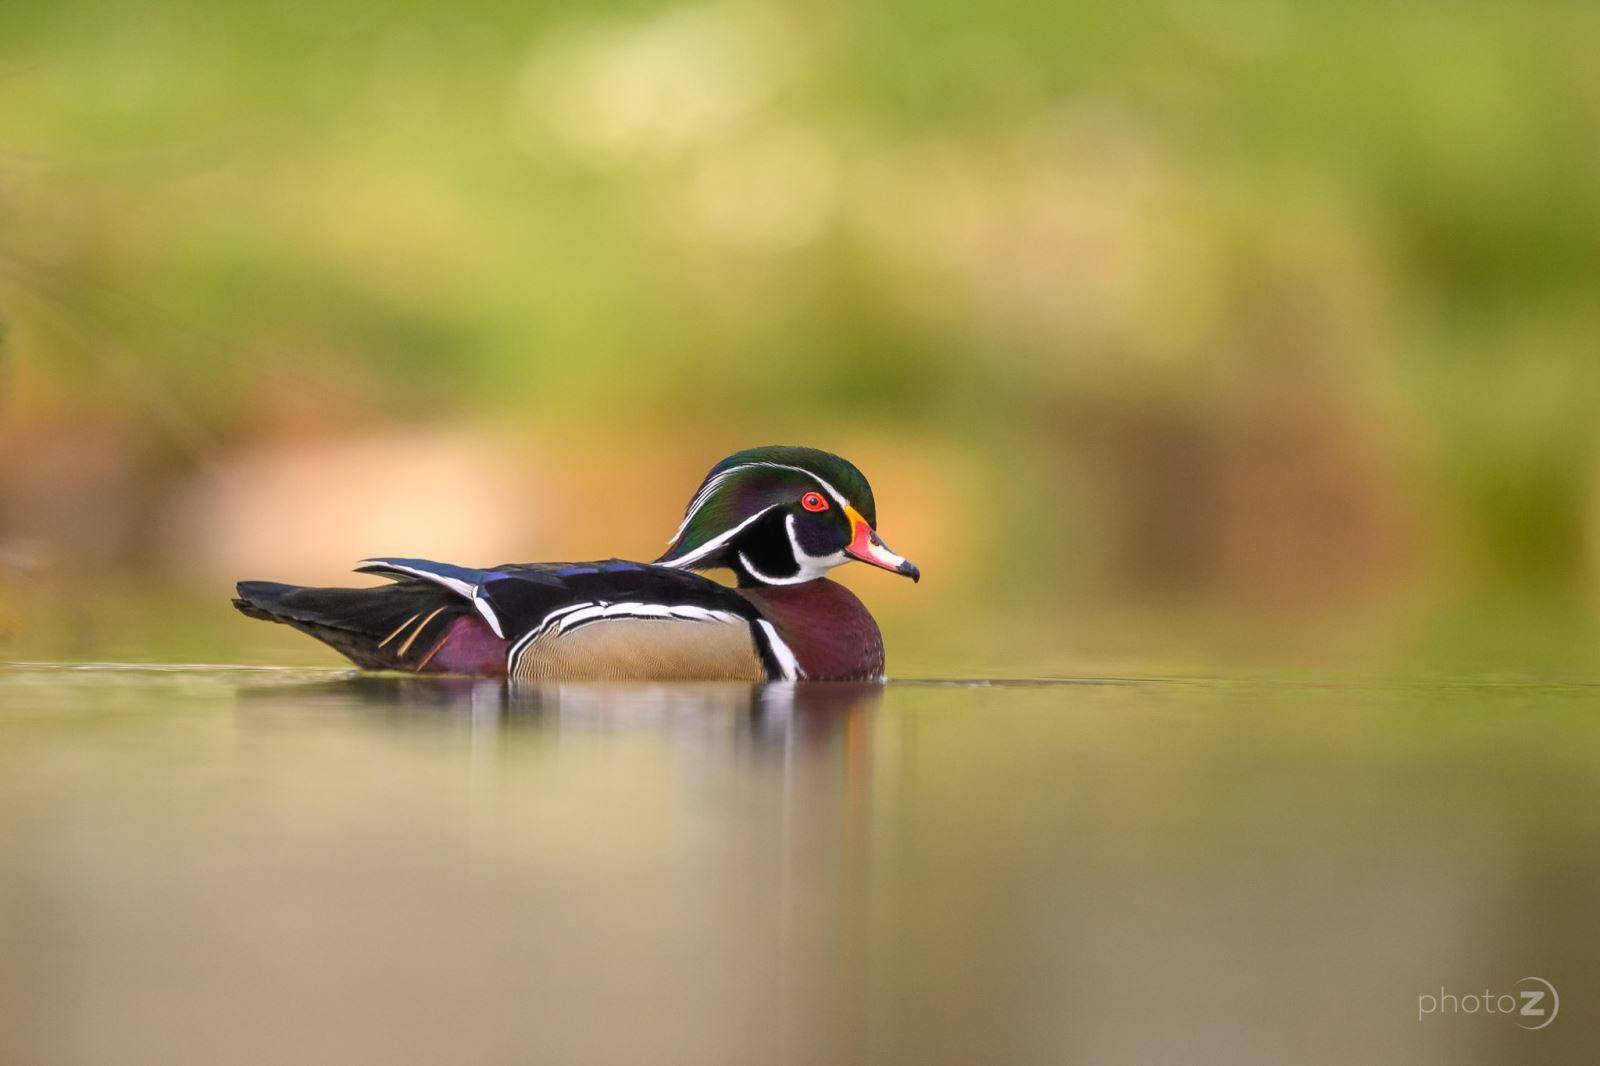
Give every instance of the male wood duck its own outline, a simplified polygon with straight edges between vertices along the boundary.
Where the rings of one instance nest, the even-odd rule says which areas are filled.
[[[613,559],[599,562],[507,564],[484,570],[412,558],[367,558],[357,570],[393,579],[391,584],[364,589],[312,588],[268,582],[240,581],[234,606],[250,617],[285,623],[328,644],[362,668],[542,680],[645,680],[840,681],[881,679],[885,659],[879,627],[856,596],[824,575],[852,559],[919,580],[919,568],[889,549],[878,535],[872,488],[854,465],[836,455],[804,447],[768,446],[738,452],[714,466],[695,493],[665,554],[650,564]],[[728,587],[693,571],[722,567],[735,572],[738,588]]]

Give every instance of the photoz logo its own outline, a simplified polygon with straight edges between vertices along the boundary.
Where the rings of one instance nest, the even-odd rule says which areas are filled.
[[[1530,976],[1517,981],[1515,994],[1509,992],[1497,994],[1490,991],[1460,995],[1448,992],[1442,986],[1437,994],[1427,993],[1418,995],[1418,1021],[1431,1014],[1497,1014],[1513,1016],[1521,1028],[1532,1030],[1544,1029],[1554,1021],[1559,1011],[1560,999],[1554,984],[1543,978]]]

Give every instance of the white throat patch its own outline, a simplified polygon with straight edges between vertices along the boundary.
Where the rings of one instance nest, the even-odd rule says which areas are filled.
[[[788,514],[785,523],[788,538],[798,569],[795,575],[787,577],[777,577],[765,574],[758,570],[743,552],[739,553],[739,562],[752,576],[764,584],[781,585],[800,584],[823,576],[834,568],[850,560],[843,550],[826,556],[814,556],[804,550],[798,541],[794,514]]]

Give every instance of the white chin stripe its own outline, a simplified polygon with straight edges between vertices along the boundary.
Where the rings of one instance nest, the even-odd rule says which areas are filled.
[[[761,584],[780,585],[797,584],[809,579],[802,574],[786,578],[775,577],[765,574],[756,568],[744,553],[740,551],[738,558],[741,565],[751,576]]]
[[[827,556],[814,556],[804,551],[798,541],[794,514],[786,516],[786,529],[797,571],[793,576],[779,577],[766,574],[755,567],[745,553],[739,552],[739,562],[752,577],[763,584],[780,585],[792,585],[814,580],[825,575],[831,570],[850,559],[843,551]]]
[[[797,580],[810,580],[824,575],[829,571],[847,561],[847,556],[841,551],[828,556],[813,556],[806,552],[799,543],[797,534],[795,516],[791,513],[786,520],[787,535],[798,567]]]

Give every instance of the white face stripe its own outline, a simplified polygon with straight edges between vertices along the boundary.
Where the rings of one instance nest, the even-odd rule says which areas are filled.
[[[676,568],[683,568],[714,552],[725,544],[745,528],[762,517],[768,512],[781,505],[775,504],[749,517],[737,526],[718,535],[694,550],[678,558],[662,560],[659,565]]]
[[[758,462],[749,465],[783,469],[798,472],[809,476],[824,488],[835,500],[841,507],[849,505],[849,501],[835,488],[824,479],[812,471],[801,467],[790,465],[768,462]]]
[[[815,556],[806,552],[798,542],[795,515],[785,515],[785,528],[798,569],[795,576],[784,578],[770,576],[757,569],[743,552],[739,552],[739,561],[752,576],[766,584],[798,584],[824,575],[832,569],[849,561],[849,556],[841,551],[828,556]],[[686,567],[718,549],[749,525],[780,505],[772,505],[684,556],[675,559],[663,560],[659,565],[677,568]]]
[[[849,502],[840,492],[824,479],[815,473],[802,467],[765,461],[755,461],[728,468],[712,477],[700,490],[692,500],[679,527],[668,543],[669,547],[680,539],[693,517],[722,483],[739,471],[755,468],[767,468],[794,471],[810,477],[826,490],[841,507],[851,506]]]
[[[745,467],[739,466],[724,471],[709,479],[691,501],[679,526],[668,543],[669,547],[681,538],[694,515],[724,481],[732,474]]]

